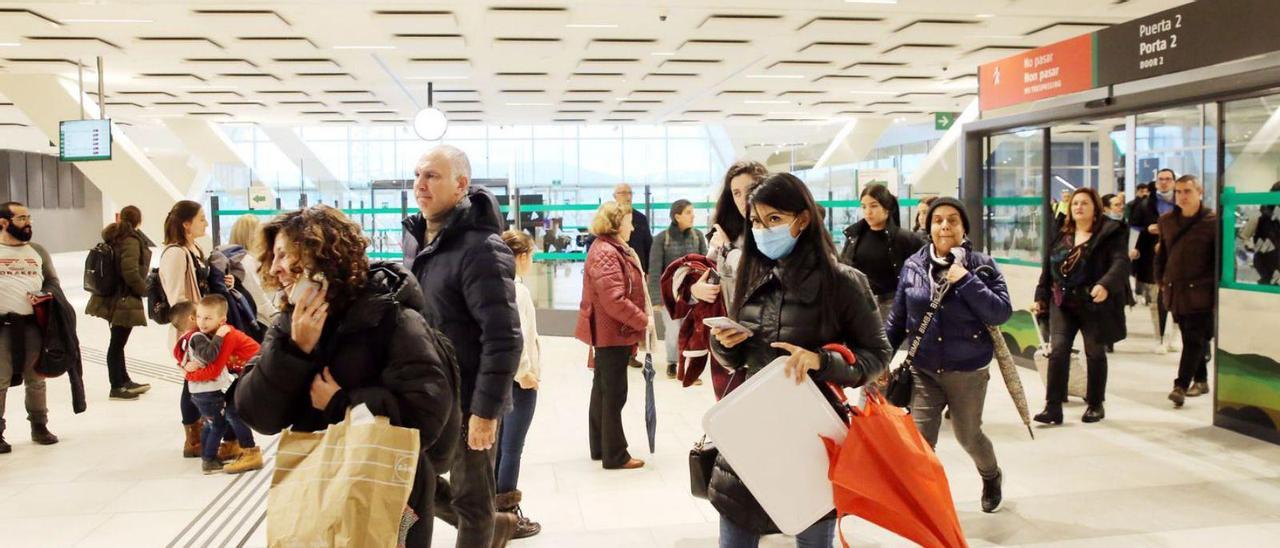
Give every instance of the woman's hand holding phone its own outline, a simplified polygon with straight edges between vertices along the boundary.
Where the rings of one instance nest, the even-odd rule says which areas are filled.
[[[329,307],[325,299],[325,291],[322,285],[312,282],[301,288],[295,287],[291,294],[290,300],[295,303],[291,323],[292,339],[296,346],[305,353],[311,353],[317,345],[327,317]]]

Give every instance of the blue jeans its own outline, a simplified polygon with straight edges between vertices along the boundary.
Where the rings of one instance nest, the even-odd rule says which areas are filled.
[[[191,394],[191,399],[206,421],[201,434],[202,452],[202,458],[206,460],[215,460],[220,443],[228,429],[234,432],[236,438],[242,447],[251,448],[255,446],[252,432],[243,423],[236,414],[233,406],[227,405],[225,394],[220,391],[207,392]]]
[[[537,390],[522,389],[518,384],[514,384],[512,390],[513,409],[504,417],[501,425],[495,470],[496,474],[496,493],[510,492],[517,489],[522,454],[527,434],[531,424],[536,407],[537,397]]]
[[[831,548],[835,537],[835,519],[824,519],[815,523],[800,533],[795,538],[797,548]],[[722,516],[720,520],[720,531],[719,548],[756,548],[759,544],[760,536],[741,528]]]

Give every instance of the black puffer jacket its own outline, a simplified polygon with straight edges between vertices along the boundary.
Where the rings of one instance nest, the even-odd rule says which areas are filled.
[[[373,263],[365,290],[344,313],[330,315],[316,349],[308,356],[291,341],[292,310],[280,313],[261,347],[258,363],[240,379],[234,397],[239,414],[254,430],[270,435],[289,427],[299,431],[317,431],[344,420],[347,408],[364,403],[373,414],[388,417],[393,425],[419,429],[421,447],[436,470],[446,470],[461,439],[461,414],[458,404],[458,373],[443,360],[431,338],[438,336],[428,328],[420,312],[426,302],[417,283],[406,269],[395,263]],[[323,412],[312,407],[309,391],[314,378],[326,366],[341,387]]]
[[[885,228],[890,232],[888,240],[888,261],[894,273],[900,273],[907,259],[925,245],[925,241],[918,234],[900,227],[892,223],[888,223]],[[857,260],[857,250],[859,241],[871,229],[866,220],[861,220],[845,228],[846,241],[840,255],[840,262],[855,268],[861,268]],[[895,276],[893,285],[882,289],[876,296],[884,295],[892,296],[896,289],[897,276]]]
[[[433,242],[424,243],[427,221],[421,213],[405,218],[403,247],[405,266],[412,270],[427,297],[424,314],[430,324],[444,333],[456,347],[461,373],[461,406],[464,413],[491,419],[500,417],[511,408],[510,392],[523,347],[518,313],[515,301],[514,257],[500,237],[505,225],[497,201],[486,189],[473,186],[452,213]]]
[[[836,287],[823,288],[816,258],[798,247],[792,254],[795,259],[779,263],[772,272],[748,291],[737,318],[738,322],[752,330],[754,335],[734,348],[726,349],[713,339],[712,347],[719,361],[732,369],[745,368],[748,377],[787,352],[769,346],[775,342],[787,342],[821,354],[821,367],[809,374],[815,382],[855,387],[880,374],[890,360],[891,349],[883,331],[876,304],[864,275],[850,267],[840,264]],[[777,533],[777,528],[746,487],[722,458],[718,458],[710,480],[709,499],[721,515],[743,528],[762,534]],[[855,354],[857,363],[848,366],[840,354],[820,348],[830,343],[843,344]],[[840,306],[833,322],[822,321],[821,303],[833,303]],[[846,413],[843,407],[825,387],[823,392],[842,415]]]
[[[1084,293],[1076,296],[1084,301],[1085,313],[1091,321],[1099,324],[1102,344],[1113,344],[1127,338],[1125,307],[1127,303],[1128,279],[1132,266],[1128,254],[1128,229],[1123,223],[1109,219],[1103,219],[1097,234],[1091,237],[1084,252],[1082,268],[1086,269],[1082,276],[1084,281],[1077,290]],[[1051,269],[1059,267],[1062,263],[1051,259],[1043,266],[1035,294],[1036,301],[1048,305],[1053,299],[1055,277]],[[1101,303],[1093,303],[1087,295],[1094,285],[1101,285],[1106,288],[1109,297]],[[1070,240],[1073,236],[1059,233],[1055,238],[1051,252],[1070,245]]]

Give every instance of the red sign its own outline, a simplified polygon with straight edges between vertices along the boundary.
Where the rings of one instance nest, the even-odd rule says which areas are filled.
[[[1094,33],[1081,36],[1032,50],[995,62],[979,66],[979,90],[980,108],[984,111],[1002,108],[1023,103],[1087,90],[1094,87],[1093,62]]]

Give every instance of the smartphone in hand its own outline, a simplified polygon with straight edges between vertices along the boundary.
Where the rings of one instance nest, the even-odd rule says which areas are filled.
[[[309,273],[305,273],[298,281],[294,283],[289,295],[289,301],[292,305],[297,306],[309,288],[315,290],[320,294],[322,299],[327,293],[327,281],[321,276],[313,275]]]
[[[734,321],[727,317],[710,317],[702,319],[705,326],[714,328],[733,331],[738,331],[746,333],[750,335],[753,334],[752,330]]]

